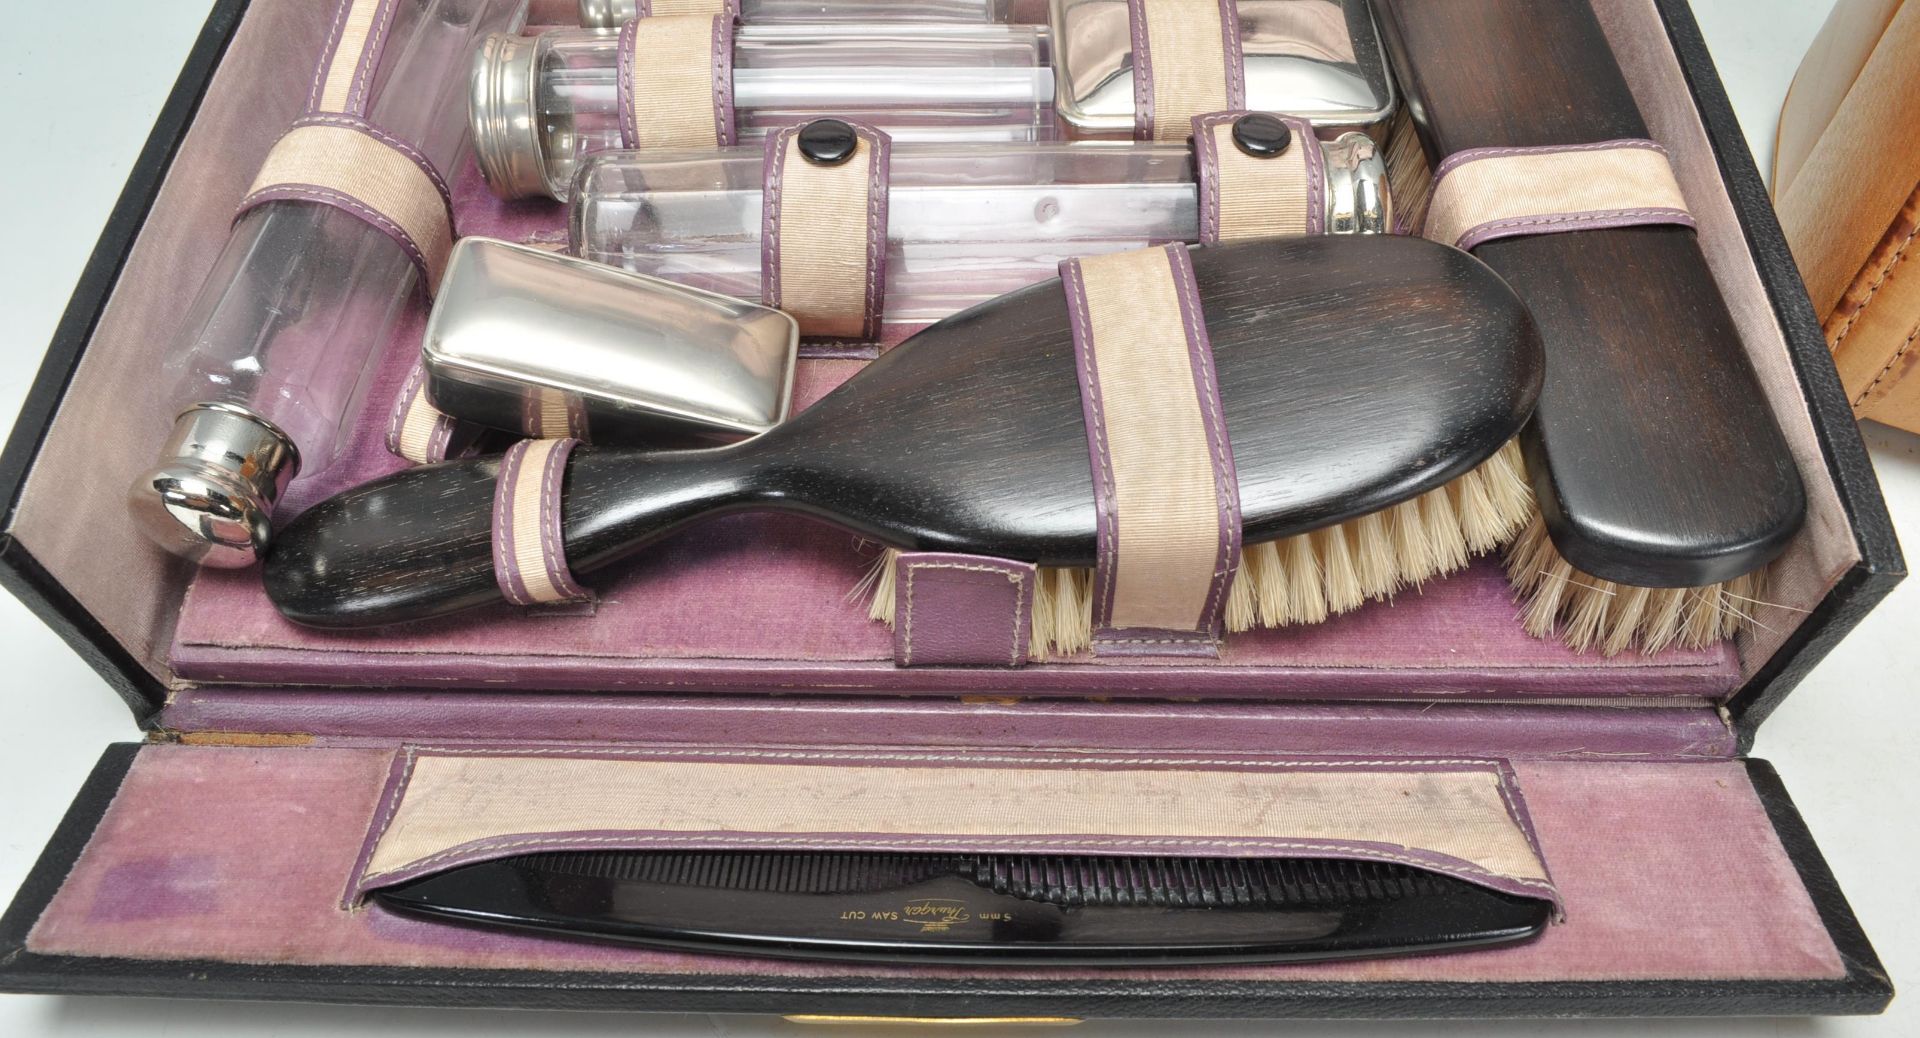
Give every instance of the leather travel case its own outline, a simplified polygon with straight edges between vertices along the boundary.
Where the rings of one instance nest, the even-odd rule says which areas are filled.
[[[251,572],[192,572],[139,540],[119,497],[173,417],[148,377],[174,305],[203,279],[259,160],[298,111],[335,7],[315,0],[222,0],[216,7],[101,239],[0,462],[6,506],[0,577],[127,699],[144,741],[109,746],[0,925],[0,990],[401,1004],[927,1017],[1680,1015],[1877,1012],[1893,991],[1774,770],[1746,755],[1758,727],[1803,676],[1904,574],[1904,564],[1820,327],[1685,0],[1596,0],[1595,7],[1654,137],[1672,156],[1705,252],[1808,487],[1809,515],[1749,633],[1711,649],[1585,656],[1520,632],[1502,575],[1490,562],[1321,626],[1230,638],[1217,661],[896,667],[891,636],[845,596],[867,562],[846,536],[800,520],[739,515],[677,539],[607,588],[593,617],[487,612],[380,634],[298,631],[271,613]],[[1511,948],[1373,961],[1263,966],[1089,968],[804,962],[645,950],[454,928],[395,915],[368,900],[385,885],[522,851],[603,848],[875,850],[956,847],[1002,852],[1118,853],[1150,847],[1181,855],[1228,848],[1422,864],[1480,885],[1552,899],[1555,921],[1537,941]],[[460,231],[542,242],[565,226],[549,203],[499,203],[468,168],[452,186]],[[397,332],[367,406],[382,415],[405,380],[425,312],[422,307]],[[851,373],[859,356],[803,359],[796,407]],[[341,481],[397,468],[369,422]],[[296,484],[285,504],[293,512],[337,488]],[[83,452],[98,477],[81,486],[60,477]],[[572,4],[539,3],[533,20],[563,21]]]

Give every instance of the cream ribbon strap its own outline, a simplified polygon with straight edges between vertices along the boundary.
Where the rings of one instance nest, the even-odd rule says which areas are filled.
[[[1469,149],[1449,156],[1436,171],[1423,236],[1468,251],[1485,242],[1507,237],[1656,224],[1695,226],[1665,150],[1650,140],[1626,139],[1579,145]]]
[[[1245,81],[1239,19],[1235,0],[1128,0],[1135,101],[1135,137],[1142,140],[1183,141],[1191,130],[1191,119],[1203,113],[1245,107]]]
[[[710,148],[734,144],[734,116],[732,86],[733,17],[726,14],[688,14],[658,14],[629,21],[620,31],[617,47],[617,100],[623,146],[629,148]]]
[[[493,558],[496,580],[507,602],[522,606],[591,603],[595,596],[575,581],[566,562],[562,519],[564,482],[568,458],[579,441],[571,439],[520,440],[499,461],[492,525]]]
[[[1094,579],[1094,652],[1109,655],[1215,655],[1227,591],[1239,561],[1240,523],[1237,480],[1191,258],[1185,245],[1177,245],[1064,261],[1061,266],[1088,439],[1096,501],[1098,554]]]
[[[637,18],[689,15],[723,16],[733,21],[739,14],[739,0],[637,0],[635,9]]]
[[[455,236],[449,192],[433,167],[411,146],[351,116],[315,115],[301,120],[273,146],[237,211],[241,214],[266,201],[290,199],[320,203],[344,210],[392,237],[421,270],[423,286],[430,296],[445,266]]]
[[[1276,156],[1256,156],[1245,153],[1232,139],[1234,123],[1248,112],[1222,111],[1195,116],[1192,121],[1194,156],[1200,191],[1201,243],[1207,245],[1264,238],[1323,234],[1326,221],[1326,185],[1325,156],[1308,121],[1280,115],[1293,134],[1293,144]]]
[[[803,156],[799,139],[804,126],[788,127],[768,136],[763,168],[762,302],[790,313],[808,337],[871,340],[879,338],[886,271],[890,137],[871,126],[849,122],[858,138],[853,156],[833,165],[818,164]]]

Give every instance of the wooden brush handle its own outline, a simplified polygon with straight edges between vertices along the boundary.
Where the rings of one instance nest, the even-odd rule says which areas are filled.
[[[1095,498],[1067,305],[1056,279],[947,318],[900,345],[788,422],[753,440],[713,451],[657,452],[581,447],[569,460],[563,488],[563,539],[570,568],[580,576],[602,569],[699,517],[750,507],[810,514],[895,547],[995,555],[1055,566],[1092,566],[1097,554]],[[1541,378],[1540,347],[1527,313],[1500,278],[1469,256],[1423,240],[1380,236],[1245,243],[1195,251],[1193,271],[1218,374],[1220,403],[1234,451],[1244,535],[1250,542],[1278,538],[1384,508],[1463,474],[1515,436],[1530,411]],[[285,615],[305,625],[343,627],[421,619],[497,600],[490,535],[497,459],[475,459],[403,471],[321,502],[278,530],[263,574],[268,594]]]
[[[1530,471],[1554,544],[1574,566],[1599,577],[1639,586],[1701,586],[1755,570],[1776,556],[1802,524],[1804,498],[1799,475],[1691,228],[1654,225],[1510,238],[1481,245],[1473,253],[1503,275],[1531,308],[1547,350],[1548,378],[1525,443]],[[1588,0],[1374,0],[1412,115],[1432,163],[1469,148],[1576,144],[1647,136],[1647,129]]]

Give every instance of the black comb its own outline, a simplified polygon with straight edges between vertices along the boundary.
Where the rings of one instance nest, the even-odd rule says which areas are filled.
[[[1513,896],[1406,865],[1333,860],[969,854],[615,852],[531,854],[471,865],[378,891],[374,898],[390,909],[440,919],[695,951],[807,958],[983,964],[1041,960],[1062,964],[1113,965],[1300,961],[1445,951],[1524,941],[1543,931],[1553,908],[1546,900]]]

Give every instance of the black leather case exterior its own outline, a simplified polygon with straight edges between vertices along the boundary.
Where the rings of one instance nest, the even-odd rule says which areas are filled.
[[[1862,1014],[1881,1011],[1892,997],[1891,983],[1771,766],[1748,760],[1747,768],[1780,837],[1849,969],[1844,979],[1819,981],[1649,981],[1557,983],[1264,983],[1164,980],[1058,981],[916,979],[824,980],[717,975],[701,977],[531,971],[283,966],[35,955],[25,949],[26,935],[69,873],[140,747],[129,744],[110,746],[0,924],[0,990],[35,992],[430,1006],[940,1017],[1024,1016],[1133,1017],[1395,1018]]]
[[[1024,982],[1015,977],[964,982],[908,979],[805,982],[748,976],[658,977],[578,973],[285,966],[41,956],[25,951],[26,935],[72,867],[139,749],[134,744],[109,747],[0,924],[0,990],[345,1003],[676,1011],[964,1016],[1409,1017],[1661,1016],[1869,1013],[1885,1008],[1891,985],[1776,775],[1764,761],[1747,762],[1756,787],[1849,969],[1840,980],[1699,982],[1267,984],[1165,981]],[[1744,745],[1786,694],[1904,575],[1904,565],[1870,463],[1770,203],[1685,0],[1656,0],[1699,106],[1764,281],[1788,335],[1827,461],[1863,552],[1862,561],[1797,629],[1787,647],[1730,702]],[[97,244],[0,459],[0,498],[10,519],[29,469],[149,207],[246,6],[246,0],[218,0]],[[19,543],[0,533],[0,581],[98,669],[146,724],[162,703],[166,690],[73,599]]]

